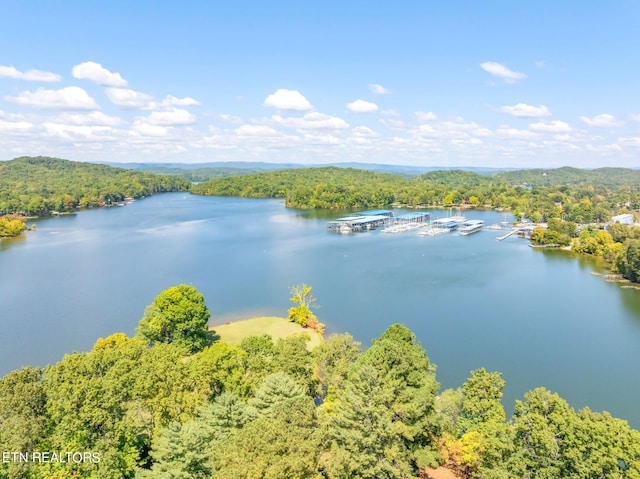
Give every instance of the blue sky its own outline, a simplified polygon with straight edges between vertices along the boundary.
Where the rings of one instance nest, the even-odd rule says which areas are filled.
[[[326,163],[350,161],[430,166],[558,167],[640,166],[640,1],[483,1],[396,1],[250,1],[111,1],[107,2],[4,0],[0,33],[0,160],[23,155],[45,155],[85,161],[152,162],[264,161],[273,162]]]

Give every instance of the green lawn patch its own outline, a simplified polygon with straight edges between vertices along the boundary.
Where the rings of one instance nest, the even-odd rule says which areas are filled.
[[[315,331],[301,326],[285,318],[268,316],[270,317],[258,317],[250,319],[231,322],[223,325],[215,326],[210,326],[210,331],[222,341],[231,344],[239,344],[245,337],[267,334],[276,341],[280,338],[285,338],[297,333],[305,333],[309,335],[311,339],[307,344],[307,348],[311,350],[321,343],[323,340],[322,336]]]

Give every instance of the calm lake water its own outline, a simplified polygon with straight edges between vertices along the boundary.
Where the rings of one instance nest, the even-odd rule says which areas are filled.
[[[25,365],[43,365],[58,361],[66,352],[90,350],[96,339],[121,331],[132,335],[145,308],[163,289],[181,283],[193,284],[206,296],[214,324],[255,315],[286,315],[290,286],[304,282],[311,285],[320,307],[316,312],[331,332],[349,332],[366,346],[392,323],[402,322],[414,331],[434,363],[443,388],[460,386],[476,367],[502,371],[507,383],[504,402],[509,411],[525,391],[543,385],[567,399],[573,407],[608,411],[640,428],[640,292],[609,283],[590,273],[600,271],[598,264],[560,252],[534,250],[515,236],[501,242],[495,241],[500,232],[486,230],[466,237],[455,234],[421,238],[415,231],[389,236],[376,231],[351,235],[329,233],[323,215],[285,209],[281,201],[202,197],[175,193],[154,196],[121,208],[101,209],[37,222],[37,230],[20,239],[0,241],[0,375]],[[488,224],[504,221],[504,215],[491,212],[470,212],[466,216],[485,220]],[[446,215],[436,209],[433,218]]]

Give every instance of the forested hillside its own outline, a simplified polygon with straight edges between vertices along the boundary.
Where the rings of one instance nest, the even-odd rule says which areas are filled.
[[[191,191],[195,194],[229,196],[284,198],[286,206],[296,208],[354,209],[383,207],[392,205],[436,207],[462,206],[467,207],[508,208],[518,217],[528,217],[535,222],[556,217],[583,223],[606,221],[612,215],[626,209],[637,210],[640,206],[639,182],[634,182],[640,171],[609,168],[591,171],[568,168],[553,170],[524,170],[488,176],[468,171],[452,170],[433,171],[417,177],[409,178],[348,168],[325,167],[274,171],[245,176],[216,179],[193,186]],[[546,186],[541,183],[548,182],[548,177],[554,178],[554,183]],[[536,179],[542,184],[536,186]]]
[[[364,479],[425,477],[429,468],[446,467],[466,478],[640,478],[640,433],[620,419],[586,409],[576,412],[559,396],[542,388],[533,390],[516,403],[514,417],[507,419],[501,400],[504,381],[500,373],[476,369],[459,389],[440,391],[434,366],[412,332],[400,324],[391,326],[365,350],[348,334],[333,335],[312,351],[307,350],[305,334],[274,341],[269,336],[247,337],[238,345],[201,341],[202,336],[193,336],[198,341],[173,341],[173,333],[148,339],[149,326],[159,321],[174,331],[208,314],[201,296],[191,287],[182,285],[161,293],[140,323],[142,336],[131,338],[119,333],[97,341],[92,351],[67,355],[59,363],[43,368],[22,368],[0,379],[0,448],[4,451],[20,451],[32,459],[35,451],[55,452],[56,460],[28,461],[9,455],[0,464],[0,478],[175,478]]]
[[[533,169],[502,172],[496,173],[494,176],[511,184],[538,186],[578,185],[582,184],[591,185],[599,185],[609,187],[617,187],[626,186],[636,188],[640,186],[640,170],[624,168],[614,168],[608,167],[589,170],[567,167],[553,169]]]
[[[187,180],[171,176],[163,176],[102,165],[45,157],[22,157],[0,163],[0,215],[15,213],[37,216],[46,215],[53,211],[69,211],[77,208],[103,206],[123,201],[127,197],[137,198],[159,192],[188,190],[190,184]]]
[[[193,167],[187,168],[160,166],[155,165],[144,168],[143,171],[160,175],[169,175],[181,177],[191,182],[204,182],[216,178],[223,178],[233,176],[248,175],[262,172],[263,170],[252,168],[220,167]]]

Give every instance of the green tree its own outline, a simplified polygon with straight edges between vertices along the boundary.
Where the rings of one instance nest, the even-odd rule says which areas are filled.
[[[504,422],[506,417],[504,409],[502,405],[501,400],[505,383],[501,373],[497,372],[488,372],[483,368],[471,372],[471,376],[464,384],[462,388],[463,394],[459,422],[459,426],[462,431],[468,431],[472,430],[479,431],[483,429],[483,425],[492,422]]]
[[[297,398],[305,396],[305,390],[290,377],[286,373],[278,372],[268,376],[261,384],[256,391],[255,396],[249,400],[249,405],[256,411],[259,416],[269,416],[273,410],[275,405]]]
[[[151,305],[147,307],[137,329],[138,335],[152,344],[159,343],[172,343],[185,347],[192,352],[200,350],[207,344],[207,325],[210,315],[203,296],[197,289],[188,285],[183,284],[169,288],[159,294]]]
[[[214,448],[211,461],[213,472],[212,479],[322,479],[318,463],[319,435],[316,429],[315,409],[311,397],[297,396],[273,405],[269,416],[261,416],[246,425],[236,433],[230,436]]]
[[[318,393],[320,397],[324,398],[325,402],[334,400],[336,392],[346,377],[350,366],[357,358],[361,351],[359,342],[355,341],[350,334],[332,334],[313,351],[316,375],[319,382],[318,389]]]
[[[640,239],[629,239],[623,244],[623,249],[617,259],[617,269],[623,276],[631,281],[636,282],[640,281]]]
[[[338,392],[332,413],[328,418],[328,432],[330,455],[328,467],[336,477],[344,477],[356,473],[361,477],[411,477],[422,464],[417,462],[419,458],[432,457],[435,439],[434,399],[438,389],[433,366],[412,332],[406,327],[396,324],[387,329],[368,350],[361,354],[351,368],[342,388]],[[362,451],[368,451],[368,455],[363,455]]]

